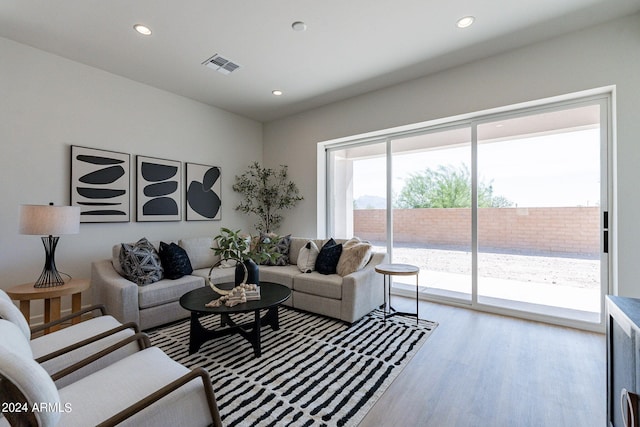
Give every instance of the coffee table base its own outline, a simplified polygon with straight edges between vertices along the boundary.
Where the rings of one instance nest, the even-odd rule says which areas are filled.
[[[209,315],[212,313],[206,313],[192,312],[190,320],[190,332],[189,353],[190,355],[198,351],[202,344],[212,339],[230,335],[237,333],[246,339],[254,347],[254,353],[256,357],[261,357],[261,327],[269,325],[274,331],[279,329],[278,307],[272,307],[267,309],[267,313],[261,318],[259,309],[254,311],[254,318],[253,322],[238,324],[233,321],[229,314],[224,313],[220,314],[221,318],[221,326],[229,326],[228,328],[220,330],[211,330],[203,327],[199,319],[205,315]]]

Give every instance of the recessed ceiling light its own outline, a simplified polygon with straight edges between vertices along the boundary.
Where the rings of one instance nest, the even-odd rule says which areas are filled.
[[[152,34],[152,33],[151,29],[144,25],[140,24],[136,24],[133,28],[139,33],[143,35],[148,36]]]
[[[306,30],[307,29],[307,25],[304,22],[300,21],[295,21],[291,26],[294,31],[297,31],[301,32]]]
[[[474,23],[475,19],[475,17],[471,16],[466,16],[461,18],[456,22],[456,26],[459,28],[466,28],[470,26]]]
[[[283,92],[280,90],[273,90],[272,93],[274,96],[279,96],[283,95]]]

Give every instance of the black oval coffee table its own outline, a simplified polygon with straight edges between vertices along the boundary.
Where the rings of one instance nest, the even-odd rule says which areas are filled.
[[[210,308],[204,305],[221,296],[208,287],[198,288],[183,295],[180,299],[180,305],[191,312],[190,325],[189,355],[197,352],[202,344],[212,339],[237,333],[244,337],[253,347],[256,358],[261,356],[261,342],[260,331],[261,327],[268,325],[274,330],[279,330],[278,306],[289,298],[291,294],[291,290],[285,286],[279,284],[267,282],[260,282],[260,300],[249,301],[231,307],[223,306]],[[211,330],[202,326],[199,320],[201,316],[216,314],[221,315],[221,327],[228,326],[224,329]],[[231,315],[241,313],[254,312],[254,321],[238,325],[232,320]],[[217,285],[222,289],[232,289],[233,283]],[[260,318],[260,310],[268,310],[264,316]]]

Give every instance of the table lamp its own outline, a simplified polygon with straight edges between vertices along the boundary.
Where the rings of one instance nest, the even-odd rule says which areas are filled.
[[[57,270],[55,263],[55,250],[59,239],[59,235],[79,233],[80,215],[80,207],[66,206],[55,206],[51,203],[48,205],[22,205],[20,212],[20,226],[19,230],[20,234],[31,235],[41,235],[46,255],[44,267],[40,276],[33,286],[37,288],[59,286],[64,284],[64,281]]]

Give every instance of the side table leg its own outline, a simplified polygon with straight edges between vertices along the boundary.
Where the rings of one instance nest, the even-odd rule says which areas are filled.
[[[60,318],[61,304],[61,300],[60,296],[55,298],[45,299],[45,323],[52,321],[58,320]],[[60,325],[56,325],[46,329],[45,334],[51,333],[56,331],[60,329]]]
[[[418,325],[419,315],[419,291],[418,293],[419,285],[419,276],[420,275],[416,274],[416,322]]]
[[[82,297],[81,293],[76,293],[72,295],[72,313],[76,313],[80,311],[81,309],[81,297]],[[72,324],[76,324],[80,323],[81,319],[79,316],[78,317],[74,317],[72,320]]]
[[[25,318],[28,324],[30,325],[30,320],[31,322],[30,315],[30,300],[20,300],[20,310]]]
[[[388,276],[385,274],[383,275],[384,297],[384,322],[386,326],[386,321],[388,310],[391,304],[390,301],[390,282],[388,285],[388,279],[387,281]]]

